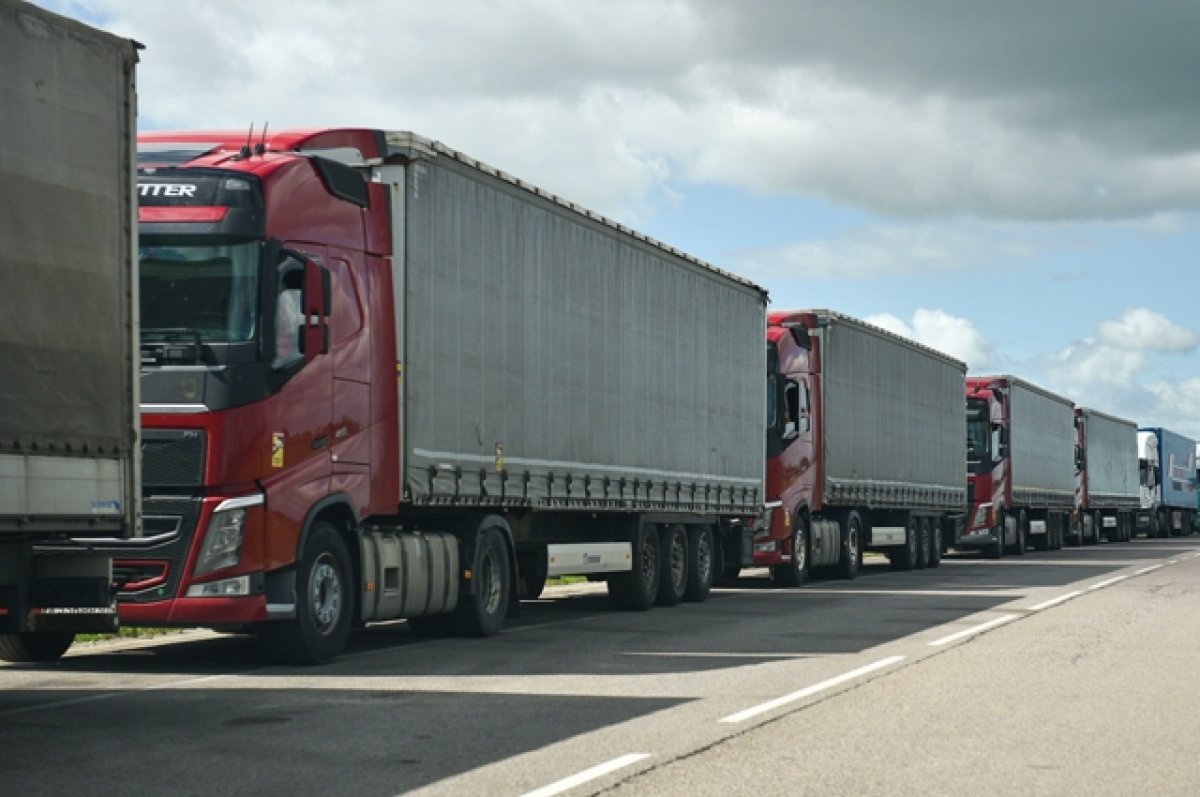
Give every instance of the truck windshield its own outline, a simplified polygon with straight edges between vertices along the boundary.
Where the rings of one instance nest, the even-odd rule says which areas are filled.
[[[988,471],[992,468],[990,422],[987,401],[970,398],[967,403],[967,456],[969,468],[972,473],[979,473]]]
[[[261,246],[260,242],[238,242],[177,245],[144,245],[139,249],[141,330],[143,343],[175,337],[182,330],[208,343],[236,343],[254,340],[258,324],[259,265]]]

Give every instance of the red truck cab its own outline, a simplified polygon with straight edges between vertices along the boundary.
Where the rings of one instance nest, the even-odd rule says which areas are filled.
[[[130,625],[256,625],[269,620],[303,618],[303,622],[262,626],[280,630],[282,646],[297,645],[296,633],[326,637],[338,649],[350,629],[337,603],[353,600],[348,556],[301,563],[302,531],[329,534],[328,527],[310,523],[315,510],[353,522],[399,504],[398,433],[395,380],[371,377],[394,372],[395,344],[391,316],[376,309],[390,298],[388,195],[337,160],[338,148],[351,147],[370,157],[384,150],[374,131],[336,130],[274,137],[270,152],[237,134],[149,133],[139,136],[139,237],[145,538],[116,547],[121,620]],[[313,606],[296,606],[297,572],[317,584]]]

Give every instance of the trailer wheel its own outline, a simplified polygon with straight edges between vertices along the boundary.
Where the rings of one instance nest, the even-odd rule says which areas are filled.
[[[862,560],[863,527],[861,518],[856,511],[851,511],[846,514],[844,532],[842,542],[842,551],[838,566],[838,573],[842,578],[851,580],[856,577],[861,566]]]
[[[631,571],[614,574],[608,577],[608,590],[611,603],[619,609],[644,611],[652,606],[657,596],[660,573],[659,556],[659,537],[653,525],[639,523],[634,538],[632,548],[633,561]]]
[[[914,564],[915,569],[925,569],[929,566],[929,562],[931,557],[931,545],[930,530],[927,518],[917,518],[917,540],[918,544],[917,549],[917,554]]]
[[[655,603],[661,606],[674,606],[681,602],[686,591],[689,577],[689,555],[687,530],[681,525],[667,525],[660,533],[661,571]]]
[[[809,536],[807,523],[803,516],[797,514],[794,519],[792,536],[790,541],[791,549],[791,562],[785,564],[772,566],[770,570],[771,580],[775,586],[786,588],[793,588],[801,585],[806,581],[810,565],[809,554]]]
[[[688,579],[684,599],[691,602],[701,602],[707,599],[715,580],[715,538],[711,526],[695,526],[688,531]]]
[[[940,564],[942,558],[944,542],[942,522],[942,518],[937,517],[928,520],[930,532],[930,556],[928,564],[929,568],[937,568]]]
[[[51,662],[59,660],[74,641],[75,633],[68,631],[33,631],[8,634],[0,634],[0,660],[16,663]]]
[[[483,637],[497,635],[503,626],[511,598],[510,565],[508,548],[500,532],[492,527],[481,532],[476,539],[475,553],[472,571],[473,594],[460,595],[458,605],[452,615],[451,624],[458,633],[465,636]]]
[[[261,627],[261,636],[270,648],[273,656],[288,663],[319,664],[332,660],[342,649],[350,631],[354,602],[350,573],[350,558],[344,541],[334,526],[324,521],[315,521],[296,571],[296,618],[292,620],[268,622]]]
[[[905,534],[905,541],[903,545],[891,549],[888,554],[889,562],[894,570],[909,571],[915,568],[918,564],[920,544],[920,523],[916,516],[910,515]]]

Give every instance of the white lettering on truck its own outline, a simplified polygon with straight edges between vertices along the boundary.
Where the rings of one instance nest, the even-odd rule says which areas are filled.
[[[138,185],[139,195],[143,196],[182,197],[195,198],[196,185],[192,184],[171,184],[143,183]]]

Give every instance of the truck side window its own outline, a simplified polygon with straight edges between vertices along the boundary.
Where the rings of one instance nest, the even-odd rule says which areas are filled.
[[[800,386],[796,381],[788,380],[785,388],[784,425],[784,438],[789,439],[796,436],[800,428],[799,422],[800,414]]]

